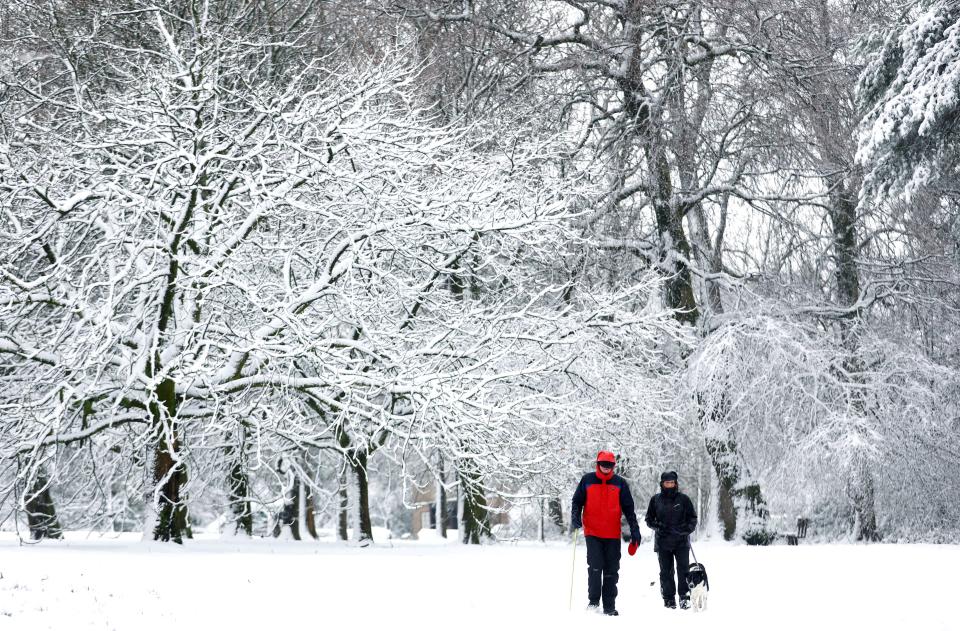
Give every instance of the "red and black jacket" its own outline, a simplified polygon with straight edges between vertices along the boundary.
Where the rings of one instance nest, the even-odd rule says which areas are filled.
[[[625,516],[629,525],[632,540],[640,540],[640,534],[634,503],[628,483],[621,477],[612,473],[604,474],[598,470],[594,472],[585,474],[578,485],[572,499],[572,528],[583,527],[584,535],[612,539],[619,539],[621,534],[621,515]]]

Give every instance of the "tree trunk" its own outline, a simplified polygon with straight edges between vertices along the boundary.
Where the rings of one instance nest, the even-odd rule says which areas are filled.
[[[734,500],[737,486],[740,480],[740,468],[735,457],[735,446],[731,441],[706,438],[706,448],[716,472],[718,480],[719,506],[719,515],[723,528],[723,535],[725,540],[729,541],[735,538],[737,530],[737,511]]]
[[[310,486],[301,480],[301,503],[302,501],[301,523],[306,535],[308,535],[313,539],[318,539],[315,516],[315,504],[313,492]]]
[[[249,481],[246,474],[244,457],[245,441],[244,431],[240,429],[238,444],[233,444],[229,434],[225,437],[228,442],[225,455],[228,461],[232,460],[233,464],[227,476],[227,486],[229,506],[234,519],[233,534],[237,535],[242,533],[249,537],[253,535],[253,518],[250,500],[249,487]]]
[[[768,526],[769,512],[760,487],[752,478],[734,440],[729,437],[726,427],[727,398],[724,394],[716,405],[709,405],[702,399],[698,400],[705,438],[705,445],[718,479],[718,510],[723,529],[724,539],[730,541],[739,535],[749,545],[766,545],[772,542],[774,537]]]
[[[659,266],[667,276],[664,297],[665,305],[673,310],[677,321],[693,326],[699,323],[702,312],[697,303],[690,266],[692,250],[683,225],[684,218],[689,209],[680,204],[675,193],[671,166],[666,151],[666,140],[643,81],[641,68],[644,55],[634,54],[620,86],[627,112],[633,123],[632,131],[643,149],[648,173],[648,193],[654,212],[661,249]],[[719,511],[726,539],[736,537],[738,503],[749,516],[750,526],[743,531],[747,541],[767,542],[766,509],[758,483],[744,484],[746,466],[733,441],[726,438],[710,439],[707,433],[706,447],[720,481]],[[721,310],[719,288],[709,287],[708,300],[716,310]],[[641,52],[640,29],[634,44],[637,53]],[[710,415],[701,408],[701,423]],[[681,164],[680,169],[687,168],[690,164]]]
[[[836,263],[835,273],[838,302],[851,310],[840,319],[841,343],[847,356],[843,366],[851,379],[852,397],[851,406],[856,414],[867,415],[862,384],[863,363],[860,354],[859,327],[863,311],[858,305],[860,298],[860,278],[858,262],[857,207],[856,196],[851,192],[859,190],[859,173],[852,178],[855,185],[847,185],[839,175],[827,179],[831,192],[831,215]],[[861,450],[851,456],[848,493],[855,515],[854,533],[857,541],[878,541],[880,537],[877,527],[875,503],[875,483],[868,455]],[[860,436],[861,445],[867,439]]]
[[[54,503],[50,491],[49,481],[44,471],[40,468],[28,495],[25,507],[31,539],[35,540],[50,539],[62,539],[62,530],[57,517]]]
[[[466,468],[460,468],[460,486],[463,490],[463,544],[479,544],[482,538],[491,537],[491,532],[485,498],[479,486],[480,476]]]
[[[551,521],[559,528],[561,532],[565,532],[564,519],[564,514],[562,504],[560,498],[553,497],[548,502],[548,511]]]
[[[619,87],[624,101],[624,109],[630,120],[630,131],[642,148],[646,160],[648,195],[654,211],[661,251],[659,266],[666,276],[665,293],[665,304],[675,311],[675,316],[679,321],[692,325],[696,324],[699,314],[695,299],[691,273],[688,263],[691,259],[691,249],[683,227],[684,211],[676,202],[670,164],[666,152],[666,144],[660,128],[661,121],[658,113],[653,111],[652,102],[643,79],[643,66],[645,57],[641,52],[643,33],[636,27],[634,51]]]
[[[447,523],[446,491],[444,485],[444,465],[442,455],[438,457],[438,479],[436,485],[435,500],[436,498],[436,530],[440,537],[446,538],[447,534],[446,521]]]
[[[292,538],[296,541],[301,541],[299,511],[300,513],[300,485],[298,479],[293,475],[284,494],[284,503],[274,531],[274,536],[278,537],[282,534],[284,527],[289,527]]]
[[[369,487],[367,471],[367,454],[363,451],[357,451],[351,464],[356,478],[357,488],[357,514],[359,533],[358,542],[363,546],[373,542],[372,525],[369,504]]]
[[[545,525],[546,521],[545,516],[546,510],[544,498],[540,498],[539,503],[538,537],[538,541],[545,542],[546,538],[546,529]]]
[[[345,466],[340,473],[338,494],[339,496],[338,519],[338,524],[337,531],[339,540],[344,541],[348,541],[349,510],[350,506],[348,492],[348,470]]]
[[[253,535],[253,518],[249,496],[249,483],[242,463],[238,458],[228,476],[228,487],[230,507],[234,517],[234,535],[242,533],[249,537]]]
[[[856,540],[875,542],[881,539],[877,526],[874,491],[874,479],[867,462],[862,458],[856,463],[853,477],[850,482],[850,489],[849,493],[854,507],[856,521],[854,529]]]
[[[192,534],[189,527],[186,503],[182,491],[187,481],[185,464],[180,460],[180,427],[175,423],[177,405],[174,381],[165,378],[156,388],[156,400],[150,402],[149,407],[153,421],[156,440],[156,451],[154,461],[154,483],[159,492],[156,496],[156,509],[157,519],[153,533],[154,539],[158,541],[182,543],[184,537],[190,538]]]
[[[314,539],[317,538],[315,523],[313,494],[308,484],[304,482],[300,470],[291,465],[287,473],[289,480],[283,507],[274,528],[274,537],[279,537],[284,527],[289,526],[294,540],[299,541],[304,539],[308,536]]]

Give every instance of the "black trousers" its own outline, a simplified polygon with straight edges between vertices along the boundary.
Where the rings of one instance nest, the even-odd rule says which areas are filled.
[[[661,593],[664,599],[674,599],[679,587],[679,595],[681,599],[688,598],[689,594],[689,586],[687,582],[687,576],[689,568],[689,548],[685,547],[672,550],[659,550],[658,554],[660,570],[660,579]],[[674,581],[674,567],[676,563],[677,584]]]
[[[621,542],[619,538],[612,539],[586,536],[587,559],[588,569],[588,597],[590,602],[598,602],[602,599],[603,609],[615,609],[615,600],[618,593],[617,586],[621,555]]]

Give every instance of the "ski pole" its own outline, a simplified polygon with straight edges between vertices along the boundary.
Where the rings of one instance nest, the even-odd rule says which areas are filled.
[[[576,551],[579,529],[574,529],[573,534],[573,556],[571,574],[569,595],[568,610],[572,610],[573,587],[575,571]]]

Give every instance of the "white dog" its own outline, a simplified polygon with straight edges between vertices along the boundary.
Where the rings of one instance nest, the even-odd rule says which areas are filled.
[[[694,611],[701,611],[706,610],[708,590],[705,584],[699,584],[691,589],[690,594],[691,609]]]
[[[701,563],[692,563],[688,571],[687,580],[690,591],[690,602],[692,611],[702,611],[706,609],[709,584],[705,568]]]

